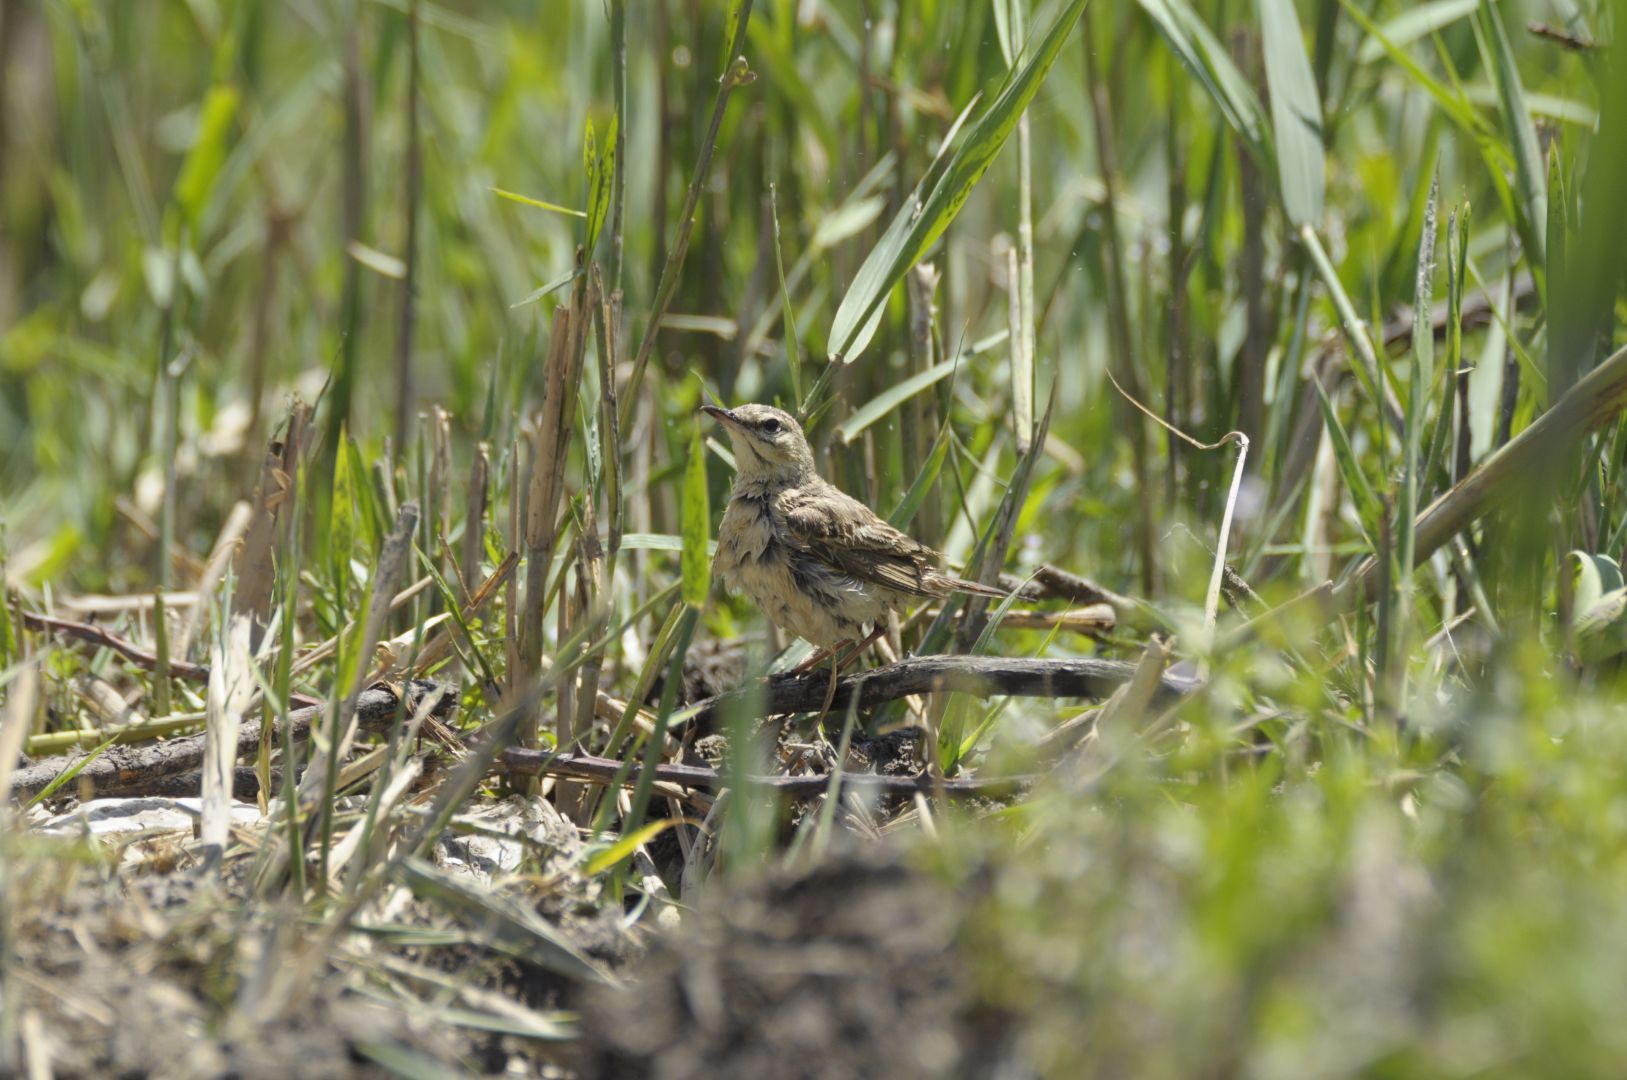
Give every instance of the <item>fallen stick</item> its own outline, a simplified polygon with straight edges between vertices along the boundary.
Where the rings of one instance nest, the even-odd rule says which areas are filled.
[[[111,746],[77,773],[71,784],[91,784],[98,796],[122,794],[129,790],[150,790],[156,780],[201,768],[205,735],[199,734],[157,743]],[[16,771],[11,789],[14,797],[30,800],[85,756],[80,754],[47,758]],[[400,702],[394,690],[378,685],[363,692],[357,700],[356,717],[362,727],[374,730],[385,728],[393,721]],[[294,740],[307,739],[311,725],[326,715],[326,703],[290,711],[287,718],[289,733]],[[237,737],[236,757],[241,758],[254,754],[259,746],[262,720],[245,720]],[[408,716],[430,697],[442,690],[440,683],[414,681],[406,705]],[[454,707],[455,699],[447,695],[437,704],[432,715],[443,716]]]
[[[500,755],[500,760],[508,772],[526,775],[549,774],[608,784],[615,782],[622,769],[628,770],[620,781],[636,784],[644,766],[613,759],[574,753],[555,754],[547,751],[512,746]],[[840,778],[841,788],[886,794],[944,793],[965,796],[1004,794],[1033,781],[1030,776],[952,778],[937,780],[927,775],[888,775],[868,773],[844,773]],[[656,765],[653,778],[679,786],[717,791],[727,785],[727,778],[712,769],[676,764]],[[828,774],[805,776],[768,775],[751,777],[749,783],[766,787],[791,797],[807,797],[828,792],[835,777]]]
[[[858,707],[866,708],[907,696],[946,691],[962,692],[982,697],[997,695],[1060,698],[1104,698],[1130,679],[1137,668],[1134,663],[1096,659],[1034,659],[948,655],[909,657],[896,663],[840,679],[830,709],[839,714],[857,698]],[[819,710],[828,688],[828,674],[820,670],[801,675],[783,674],[762,679],[705,700],[678,714],[704,727],[721,719],[731,707],[747,707],[764,716]],[[1157,697],[1166,703],[1196,687],[1196,680],[1165,673]]]

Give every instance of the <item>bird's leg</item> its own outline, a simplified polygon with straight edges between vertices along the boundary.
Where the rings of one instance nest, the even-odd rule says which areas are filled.
[[[852,644],[851,639],[844,639],[826,647],[820,647],[806,660],[790,671],[790,675],[800,675],[811,671],[820,666],[837,652],[846,646]]]
[[[870,633],[855,644],[853,650],[846,659],[848,663],[857,659],[869,645],[879,639],[885,630],[885,624],[878,621]]]
[[[831,677],[825,700],[819,715],[823,715],[828,712],[833,701],[838,683],[838,673],[841,668],[858,659],[866,648],[880,637],[885,629],[885,624],[878,622],[872,630],[862,639],[855,643],[850,639],[844,642],[840,642],[828,650],[831,662]],[[852,646],[851,651],[842,654],[845,646]]]
[[[822,717],[829,712],[835,696],[838,683],[838,673],[840,668],[839,659],[835,650],[831,651],[830,679],[826,695],[818,716]]]

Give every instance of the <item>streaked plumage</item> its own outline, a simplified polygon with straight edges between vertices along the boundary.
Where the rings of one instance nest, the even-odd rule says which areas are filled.
[[[1004,598],[1005,592],[941,572],[941,555],[887,523],[869,508],[818,476],[808,442],[793,416],[767,405],[749,404],[730,410],[706,405],[703,410],[723,424],[731,436],[738,471],[731,499],[720,526],[715,567],[729,589],[746,594],[781,628],[826,649],[860,639],[883,620],[888,610],[900,610],[921,599],[945,597],[956,591]]]

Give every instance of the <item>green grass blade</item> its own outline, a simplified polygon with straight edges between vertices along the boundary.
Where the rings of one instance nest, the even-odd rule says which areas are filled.
[[[865,430],[889,414],[905,401],[952,374],[956,366],[957,360],[949,360],[934,366],[890,387],[862,406],[837,428],[837,433],[844,444],[850,444]]]
[[[586,211],[578,210],[557,204],[534,198],[496,187],[490,187],[490,191],[501,198],[554,213],[586,219],[589,215]]]
[[[1362,64],[1370,64],[1385,56],[1387,48],[1400,49],[1420,39],[1442,30],[1481,7],[1482,0],[1433,0],[1409,8],[1386,22],[1374,33],[1370,33],[1357,52],[1357,61]]]
[[[704,607],[710,585],[711,561],[708,548],[711,524],[704,448],[697,424],[692,432],[684,477],[681,509],[682,545],[681,561],[684,602],[697,608]]]
[[[1294,226],[1319,224],[1322,217],[1326,185],[1321,103],[1292,0],[1258,0],[1266,73],[1270,94],[1279,181],[1286,215]]]
[[[947,419],[940,428],[927,462],[901,501],[889,516],[889,522],[899,529],[905,529],[912,520],[937,480],[950,448],[952,433]]]
[[[1184,0],[1141,0],[1141,5],[1183,65],[1197,78],[1234,131],[1240,135],[1256,158],[1263,163],[1270,160],[1272,153],[1269,130],[1264,109],[1248,81],[1238,69],[1223,44]]]
[[[916,264],[953,221],[971,191],[986,172],[1037,91],[1085,7],[1087,0],[1070,0],[1022,65],[1011,71],[998,97],[972,128],[934,184],[928,185],[931,173],[913,193],[861,267],[837,311],[828,340],[829,356],[849,363],[858,358],[872,333],[885,301],[910,267]]]
[[[1361,469],[1361,464],[1350,442],[1348,435],[1320,381],[1313,380],[1338,468],[1355,502],[1359,521],[1368,544],[1372,546],[1376,525],[1381,513],[1379,501]]]
[[[1516,183],[1522,209],[1522,239],[1532,249],[1527,253],[1534,272],[1540,274],[1545,264],[1545,236],[1547,217],[1546,170],[1508,35],[1497,5],[1488,5],[1477,11],[1476,22],[1483,45],[1492,54],[1485,60],[1496,78],[1501,113],[1515,162]]]

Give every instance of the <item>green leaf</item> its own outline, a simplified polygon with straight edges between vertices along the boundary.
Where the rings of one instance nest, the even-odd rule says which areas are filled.
[[[517,193],[490,186],[489,190],[501,198],[516,202],[525,205],[555,213],[582,218],[589,217],[586,212],[522,195]]]
[[[884,195],[873,195],[850,200],[824,216],[815,229],[809,244],[811,251],[815,253],[825,250],[862,231],[878,218],[885,207],[886,199]]]
[[[1616,560],[1607,555],[1575,550],[1569,556],[1577,561],[1573,598],[1574,610],[1584,612],[1592,608],[1608,593],[1621,589],[1624,584],[1623,574]]]
[[[175,202],[187,224],[196,225],[226,156],[226,146],[239,102],[238,92],[230,86],[216,85],[209,90],[201,107],[196,134],[179,173],[174,192]]]
[[[1361,469],[1360,462],[1352,447],[1348,436],[1319,380],[1313,380],[1338,468],[1356,504],[1358,519],[1369,545],[1373,545],[1373,529],[1381,514],[1380,504]]]
[[[850,444],[866,429],[890,413],[905,401],[948,376],[956,369],[956,360],[947,360],[890,387],[858,409],[838,427],[837,432],[844,444]]]
[[[545,284],[521,299],[510,305],[511,309],[526,305],[541,299],[574,281],[577,276],[577,272],[573,271]]]
[[[802,394],[800,372],[800,347],[794,309],[786,281],[783,258],[780,223],[777,208],[777,193],[775,184],[770,184],[770,206],[774,241],[776,268],[786,335],[785,343],[788,367],[794,399],[799,409],[802,403]]]
[[[36,795],[27,803],[27,808],[32,808],[49,798],[71,781],[84,769],[118,741],[117,735],[107,739],[76,761],[52,780]]]
[[[1278,173],[1286,215],[1293,225],[1317,225],[1322,218],[1326,183],[1321,103],[1292,0],[1257,0],[1263,35],[1264,62],[1270,94]]]
[[[1476,13],[1476,23],[1482,34],[1482,43],[1491,53],[1486,62],[1495,75],[1503,119],[1515,161],[1517,185],[1523,212],[1522,240],[1532,248],[1528,254],[1534,269],[1545,267],[1545,234],[1547,218],[1546,171],[1534,126],[1528,109],[1512,48],[1500,13],[1496,5],[1487,5]]]
[[[588,180],[588,210],[586,215],[587,225],[585,247],[590,254],[595,248],[610,208],[612,185],[615,167],[614,151],[619,119],[613,114],[606,132],[603,152],[596,152],[594,130],[591,120],[588,121],[584,143],[584,162]]]
[[[681,557],[682,597],[686,604],[699,608],[705,605],[710,585],[710,557],[708,551],[710,528],[710,512],[704,448],[698,425],[694,425],[692,432],[684,477],[681,510],[683,548]]]
[[[1070,0],[1021,67],[1011,70],[996,100],[978,120],[943,170],[928,172],[860,268],[837,311],[829,337],[829,356],[850,363],[861,354],[893,289],[945,231],[992,162],[1041,84],[1085,7],[1087,0]]]
[[[635,849],[669,828],[680,825],[694,825],[698,823],[690,819],[667,817],[648,822],[634,832],[623,836],[610,846],[592,856],[582,870],[587,877],[593,877],[618,864],[633,853]]]
[[[1023,9],[1023,0],[991,0],[995,20],[996,36],[1004,61],[1008,67],[1012,66],[1020,52],[1025,35],[1025,13]]]
[[[336,456],[330,512],[329,535],[329,549],[339,601],[343,604],[345,592],[351,579],[350,562],[356,542],[356,488],[366,480],[361,476],[352,476],[352,465],[349,453],[339,452]],[[348,433],[341,422],[340,441],[342,446],[348,442]]]
[[[1577,656],[1583,663],[1592,664],[1611,658],[1627,650],[1627,588],[1618,588],[1605,594],[1577,616],[1573,629],[1574,648]]]
[[[1269,162],[1272,153],[1264,110],[1248,81],[1237,68],[1224,45],[1184,0],[1140,0],[1141,4],[1181,63],[1196,77],[1220,110],[1227,122],[1244,140],[1252,154],[1262,163]]]
[[[927,462],[899,504],[889,516],[889,522],[896,528],[905,529],[912,519],[939,476],[951,443],[949,422],[947,418],[940,428]]]
[[[1462,94],[1455,93],[1429,74],[1397,44],[1390,40],[1383,30],[1374,23],[1354,0],[1339,0],[1345,11],[1398,66],[1434,100],[1439,108],[1462,130],[1478,137],[1489,134],[1488,128]]]
[[[729,71],[739,52],[741,46],[746,37],[750,11],[746,0],[729,0],[729,4],[725,24],[728,29],[729,36],[723,54],[723,76],[727,77]]]
[[[1398,577],[1400,624],[1397,640],[1400,655],[1404,655],[1404,636],[1408,631],[1412,606],[1412,584],[1416,545],[1415,522],[1418,510],[1419,493],[1424,481],[1420,473],[1420,450],[1425,411],[1433,381],[1434,357],[1434,327],[1430,317],[1438,215],[1437,206],[1439,182],[1437,170],[1432,169],[1423,223],[1420,233],[1416,264],[1413,329],[1408,392],[1403,435],[1404,453],[1400,506],[1396,527],[1400,569]]]
[[[381,538],[388,530],[388,524],[380,527],[383,516],[374,497],[372,485],[366,482],[355,482],[353,486],[357,501],[356,516],[359,525],[358,534],[364,543],[365,549],[370,556],[379,550]],[[361,481],[368,476],[355,437],[347,435],[344,440],[344,453],[350,478],[354,481]]]
[[[1393,48],[1401,48],[1448,26],[1476,10],[1481,5],[1481,0],[1434,0],[1408,8],[1383,24],[1363,42],[1357,54],[1358,62],[1369,65],[1386,54],[1386,43]]]

